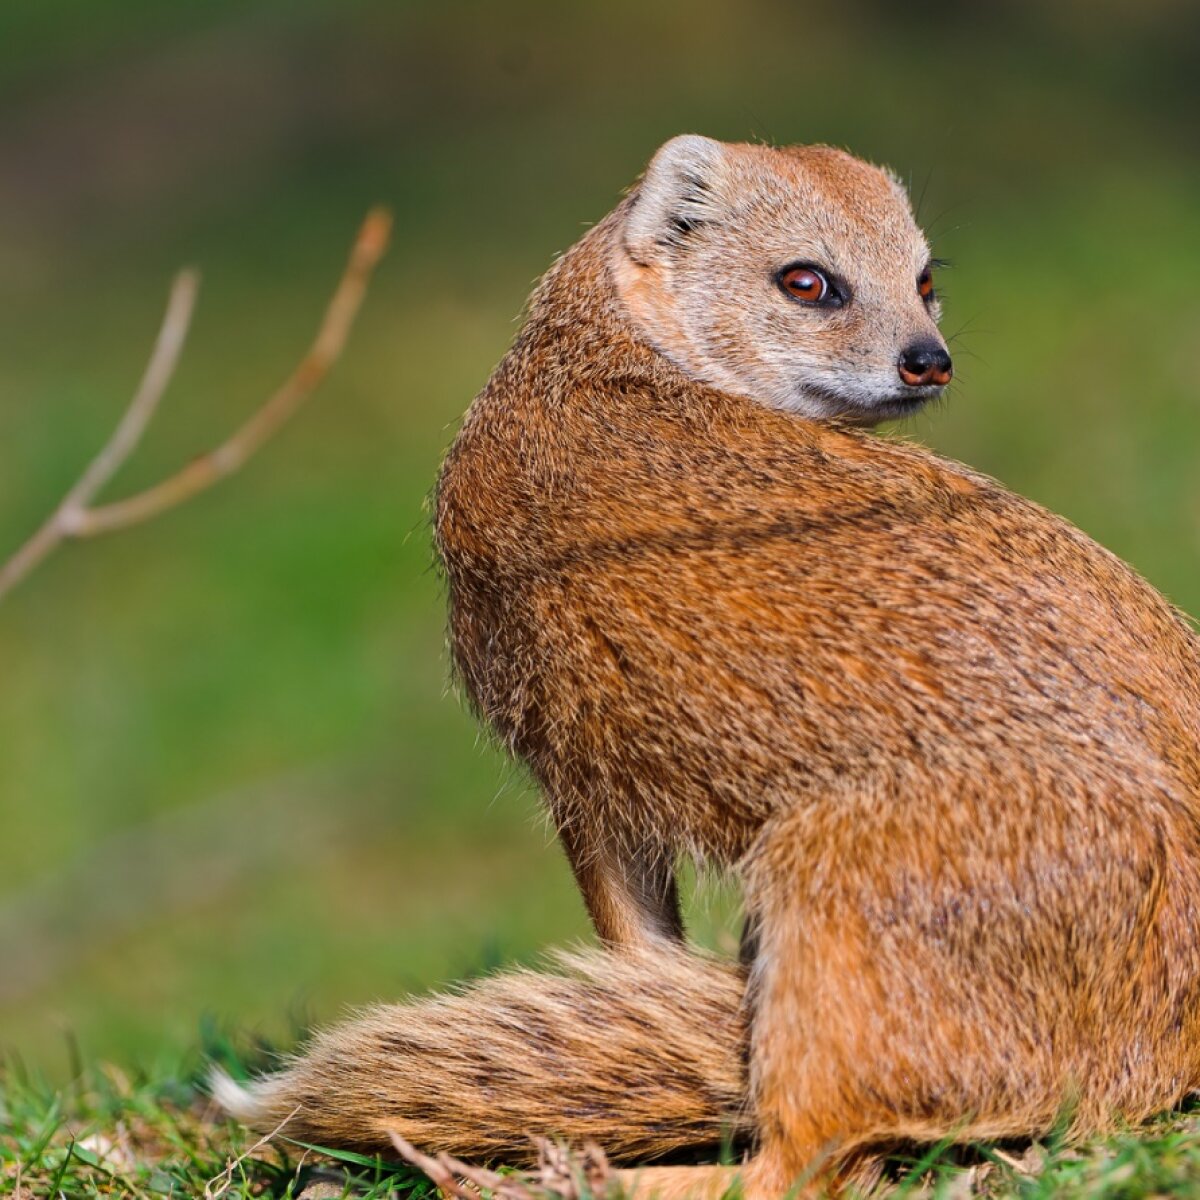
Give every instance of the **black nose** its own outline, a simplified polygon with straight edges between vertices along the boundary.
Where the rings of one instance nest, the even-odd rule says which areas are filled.
[[[930,340],[912,344],[902,351],[898,364],[899,375],[905,384],[911,386],[933,385],[942,386],[950,382],[953,373],[952,360],[943,346]]]

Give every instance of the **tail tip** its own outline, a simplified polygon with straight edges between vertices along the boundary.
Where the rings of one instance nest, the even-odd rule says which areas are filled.
[[[207,1090],[218,1106],[227,1114],[243,1124],[253,1127],[260,1123],[268,1114],[271,1082],[269,1078],[243,1083],[236,1080],[220,1066],[214,1065],[209,1071],[207,1079]]]

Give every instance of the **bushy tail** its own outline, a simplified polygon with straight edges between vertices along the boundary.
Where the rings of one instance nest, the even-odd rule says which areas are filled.
[[[212,1079],[214,1097],[232,1116],[265,1133],[284,1123],[283,1136],[330,1147],[390,1151],[393,1130],[422,1150],[520,1164],[530,1161],[532,1136],[562,1137],[575,1144],[595,1140],[613,1159],[642,1160],[748,1133],[743,974],[736,966],[665,946],[652,951],[598,951],[561,956],[559,975],[522,970],[501,974],[453,993],[403,1005],[378,1006],[318,1036],[281,1071],[243,1086],[218,1071]]]

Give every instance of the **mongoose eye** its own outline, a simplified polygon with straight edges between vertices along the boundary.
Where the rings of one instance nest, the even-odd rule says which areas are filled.
[[[784,270],[778,277],[778,284],[784,292],[797,299],[811,303],[819,303],[831,298],[833,294],[829,281],[821,272],[812,267],[804,266],[796,266]]]
[[[917,289],[921,298],[927,300],[933,297],[934,293],[933,277],[931,268],[927,267],[922,271],[917,280]]]

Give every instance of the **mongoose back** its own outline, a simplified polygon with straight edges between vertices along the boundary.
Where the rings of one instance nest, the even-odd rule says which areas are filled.
[[[755,730],[732,776],[713,776],[691,747],[687,776],[676,781],[674,754],[661,755],[660,739],[707,738],[716,709],[680,722],[676,705],[690,692],[739,709],[746,670],[688,653],[705,638],[702,606],[685,580],[673,598],[670,628],[655,619],[657,647],[630,645],[592,611],[610,609],[660,551],[682,564],[668,543],[673,536],[694,543],[715,520],[724,529],[703,553],[731,548],[744,514],[725,511],[719,472],[737,468],[737,440],[721,428],[722,409],[701,398],[687,410],[658,400],[682,377],[795,414],[865,426],[914,411],[942,390],[953,370],[937,322],[930,249],[894,176],[827,146],[773,149],[687,136],[671,140],[655,156],[637,190],[558,264],[535,294],[526,330],[471,410],[440,474],[436,541],[449,581],[453,656],[473,702],[510,749],[528,763],[540,783],[598,932],[613,945],[682,932],[672,868],[678,850],[731,863],[746,850],[748,834],[771,804],[768,784],[753,779]],[[693,462],[684,443],[699,434],[706,461]]]
[[[536,292],[522,334],[473,407],[444,468],[438,495],[438,541],[450,583],[452,644],[465,685],[484,716],[541,781],[602,934],[620,948],[597,953],[577,976],[501,976],[460,999],[384,1010],[325,1035],[289,1069],[244,1091],[222,1085],[228,1107],[261,1128],[289,1114],[306,1140],[379,1147],[393,1130],[432,1149],[515,1154],[526,1131],[596,1137],[628,1155],[652,1155],[745,1129],[754,1151],[740,1172],[750,1200],[871,1176],[881,1150],[904,1141],[1036,1136],[1063,1120],[1079,1136],[1147,1117],[1200,1085],[1200,646],[1186,620],[1131,570],[1067,523],[983,476],[919,448],[853,428],[921,401],[949,376],[928,294],[924,243],[888,177],[831,149],[780,152],[685,139],[661,150],[641,186],[557,262]],[[680,850],[737,868],[751,924],[746,973],[679,948],[670,864]],[[643,1172],[636,1185],[662,1195],[721,1194],[734,1169],[668,1167]],[[872,263],[860,269],[845,229],[858,229]]]

